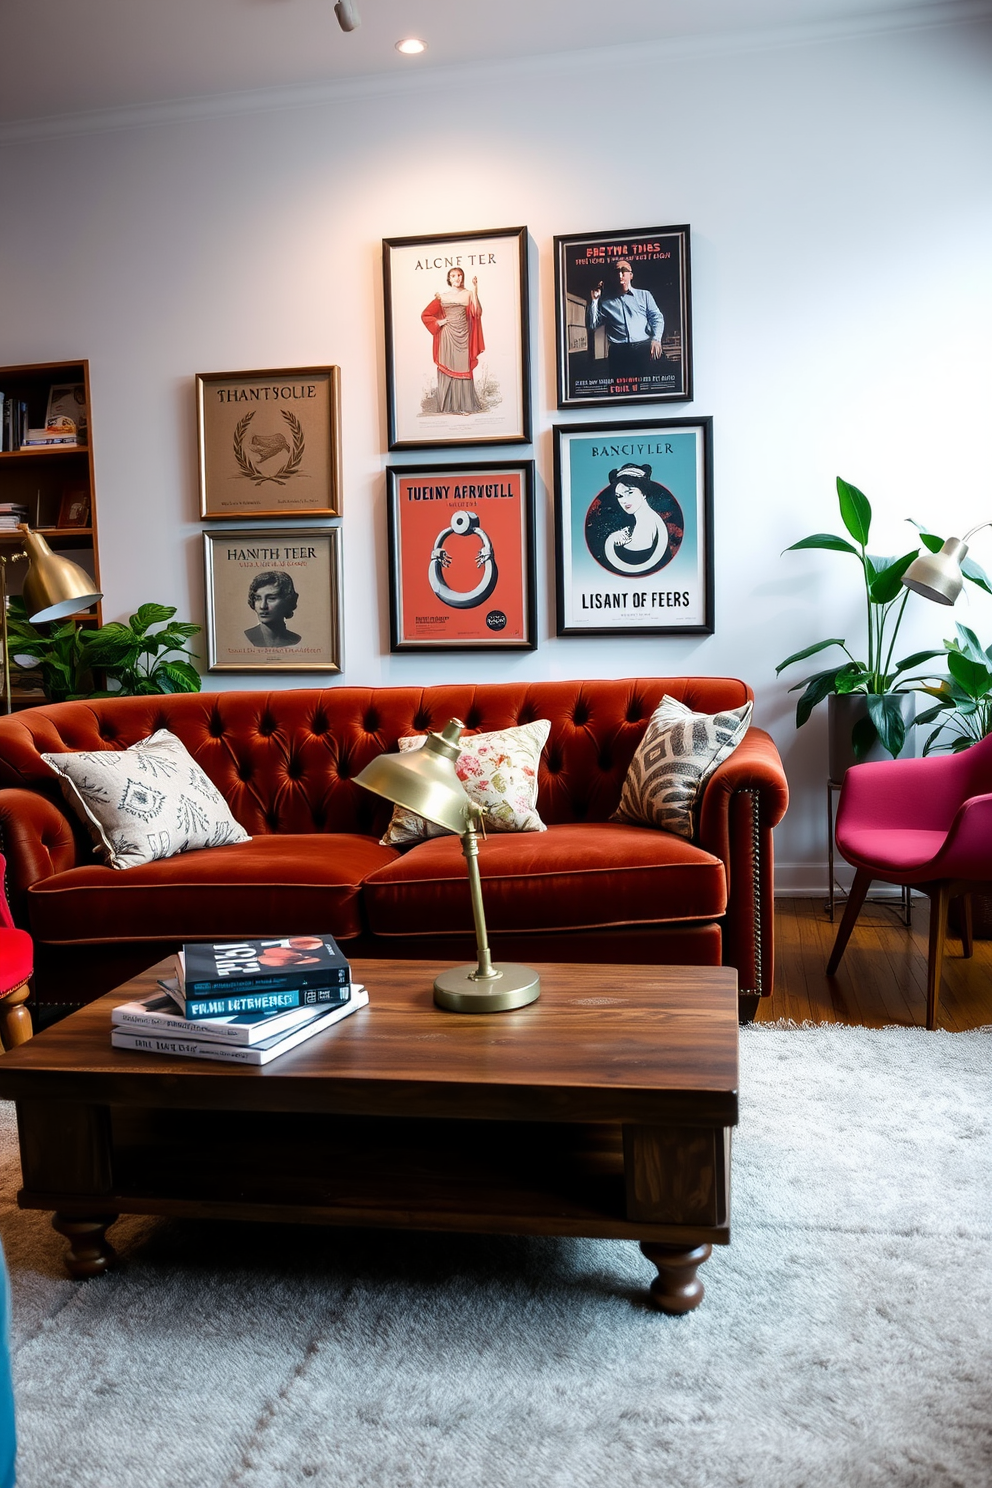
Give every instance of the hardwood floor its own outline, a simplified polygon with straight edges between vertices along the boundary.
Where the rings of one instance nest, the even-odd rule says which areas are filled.
[[[824,972],[841,914],[832,925],[827,918],[824,900],[784,899],[776,900],[776,964],[774,993],[759,1004],[758,1021],[794,1020],[821,1023],[835,1022],[877,1027],[892,1024],[924,1027],[929,901],[922,896],[913,900],[912,928],[903,924],[897,905],[865,904],[836,976],[829,979]],[[992,1023],[992,940],[975,940],[973,958],[962,959],[960,941],[950,934],[947,941],[937,1027],[955,1032]]]

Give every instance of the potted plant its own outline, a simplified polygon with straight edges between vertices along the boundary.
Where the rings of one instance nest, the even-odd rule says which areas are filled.
[[[8,618],[9,654],[14,665],[24,670],[39,670],[46,697],[52,702],[120,695],[157,694],[200,691],[201,680],[190,660],[189,641],[201,628],[195,624],[175,621],[176,608],[152,603],[145,604],[126,622],[112,622],[94,630],[79,625],[71,619],[35,625],[28,620],[23,600],[16,596],[9,601]],[[98,690],[94,684],[100,672],[112,686]]]
[[[916,692],[922,688],[927,678],[907,674],[944,651],[921,651],[895,661],[895,645],[910,591],[902,584],[902,576],[924,548],[937,553],[943,540],[915,523],[919,535],[913,549],[898,557],[878,557],[867,552],[873,511],[861,490],[839,477],[836,482],[841,518],[850,539],[832,533],[818,533],[794,543],[784,551],[821,549],[853,555],[861,567],[865,596],[867,626],[865,660],[854,655],[843,638],[828,638],[789,656],[775,668],[777,676],[787,667],[832,647],[840,647],[847,660],[806,677],[789,690],[803,689],[795,710],[797,726],[803,726],[819,702],[830,699],[830,779],[840,780],[848,765],[882,752],[897,757],[906,745],[907,730],[911,725]],[[961,567],[966,578],[992,595],[992,587],[983,571],[968,558]]]

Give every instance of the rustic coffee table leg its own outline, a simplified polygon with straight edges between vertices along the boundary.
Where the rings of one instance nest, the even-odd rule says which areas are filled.
[[[116,1262],[117,1258],[114,1248],[106,1239],[106,1230],[119,1216],[115,1214],[88,1217],[74,1216],[56,1212],[52,1219],[53,1228],[69,1240],[69,1247],[64,1258],[68,1270],[73,1277],[87,1278],[102,1274]]]
[[[650,1293],[652,1304],[665,1313],[679,1315],[689,1312],[699,1306],[704,1294],[704,1287],[696,1274],[698,1267],[710,1257],[713,1247],[707,1243],[690,1248],[653,1242],[641,1242],[640,1249],[656,1267],[659,1274],[651,1284]]]

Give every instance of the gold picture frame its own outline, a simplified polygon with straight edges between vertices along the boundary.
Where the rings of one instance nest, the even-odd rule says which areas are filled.
[[[341,516],[340,369],[336,366],[195,374],[200,519],[243,521],[263,518],[334,517]]]
[[[211,672],[313,672],[340,673],[343,668],[342,640],[340,527],[305,528],[214,529],[204,532],[207,668]]]

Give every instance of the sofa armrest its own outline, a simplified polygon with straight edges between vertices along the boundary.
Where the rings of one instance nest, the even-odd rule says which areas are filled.
[[[14,788],[0,790],[0,849],[7,859],[7,896],[16,923],[23,928],[30,929],[26,903],[28,889],[36,882],[75,866],[78,860],[77,840],[71,822],[57,804],[35,791]]]
[[[789,801],[788,786],[779,753],[771,737],[765,731],[752,727],[732,755],[717,769],[707,782],[700,811],[699,845],[724,861],[727,878],[728,904],[723,926],[723,963],[737,968],[741,998],[771,994],[774,974],[773,916],[774,906],[774,867],[772,830],[783,817]]]

